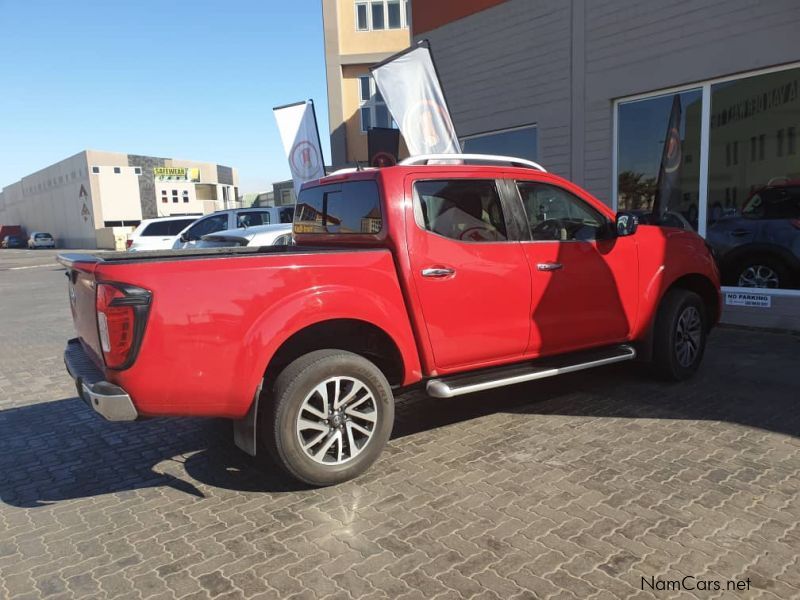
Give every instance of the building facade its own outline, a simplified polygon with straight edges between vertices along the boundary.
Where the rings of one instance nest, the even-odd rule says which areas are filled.
[[[409,46],[410,0],[322,0],[323,14],[327,87],[332,161],[334,168],[368,160],[367,132],[370,127],[395,127],[392,119],[369,73],[369,67]]]
[[[667,208],[675,220],[703,235],[718,255],[725,286],[724,320],[735,323],[800,330],[800,45],[796,33],[800,27],[800,3],[793,0],[734,0],[712,3],[699,0],[655,4],[644,0],[437,0],[413,0],[413,38],[429,40],[456,129],[465,150],[522,155],[539,160],[547,169],[575,181],[615,209],[640,211],[644,216],[653,209],[660,166],[670,124],[674,122],[679,150],[679,193]]]
[[[124,240],[142,219],[176,215],[199,215],[236,205],[238,186],[238,173],[236,169],[212,163],[87,150],[24,177],[19,181],[3,188],[0,194],[0,223],[20,225],[27,231],[48,231],[54,236],[59,247],[86,248],[124,248]]]

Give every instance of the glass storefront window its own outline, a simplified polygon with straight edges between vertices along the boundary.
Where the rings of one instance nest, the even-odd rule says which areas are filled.
[[[617,190],[617,207],[637,214],[642,222],[697,229],[700,197],[699,190],[700,142],[702,97],[702,89],[697,89],[621,103],[618,107]]]
[[[468,137],[462,140],[463,152],[465,153],[499,155],[516,157],[536,161],[538,152],[537,143],[537,130],[535,126],[527,126],[513,129],[491,132]]]
[[[800,69],[791,69],[710,85],[711,110],[709,144],[708,206],[706,238],[717,254],[724,286],[800,289],[800,154],[796,141],[796,133],[800,123]]]

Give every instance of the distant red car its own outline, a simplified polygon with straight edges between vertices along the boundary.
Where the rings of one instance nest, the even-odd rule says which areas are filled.
[[[64,359],[83,399],[110,421],[164,415],[224,417],[236,420],[236,444],[252,454],[263,445],[293,477],[314,485],[332,484],[359,475],[376,459],[392,431],[394,392],[420,384],[431,397],[444,398],[632,359],[651,361],[661,375],[675,380],[690,377],[700,365],[708,331],[718,320],[720,303],[718,271],[702,239],[690,231],[638,225],[633,215],[614,212],[580,188],[522,159],[480,158],[501,165],[432,164],[432,157],[417,157],[393,168],[342,171],[305,185],[298,199],[294,224],[295,246],[61,256],[68,273],[70,302],[78,338],[69,341]]]

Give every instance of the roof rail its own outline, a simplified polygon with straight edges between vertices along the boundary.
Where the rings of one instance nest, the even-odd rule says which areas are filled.
[[[400,161],[399,165],[408,165],[427,164],[432,160],[469,160],[489,162],[498,162],[509,163],[513,166],[532,168],[544,172],[548,172],[540,164],[526,159],[516,157],[496,155],[473,154],[451,153],[443,154],[428,154],[413,156]]]
[[[345,167],[324,175],[326,177],[348,174],[350,173],[361,172],[371,170],[375,170],[375,167]]]

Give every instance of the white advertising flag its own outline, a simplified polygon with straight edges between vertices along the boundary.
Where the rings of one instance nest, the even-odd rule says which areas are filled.
[[[401,132],[411,155],[447,153],[460,153],[460,146],[432,60],[429,48],[424,45],[420,45],[372,68],[371,72],[378,89]]]
[[[325,175],[320,142],[313,102],[309,100],[273,109],[274,114],[293,178],[295,192],[298,196],[303,182],[321,178]]]

